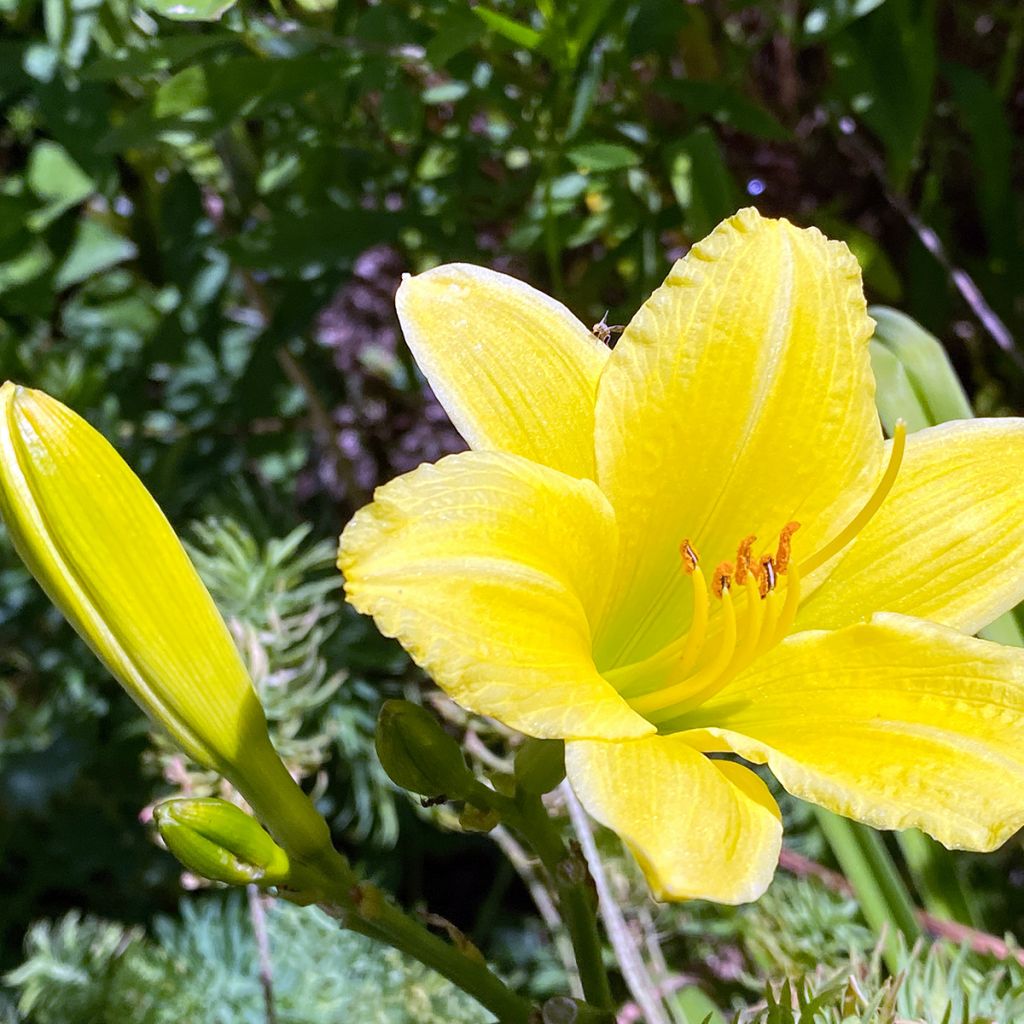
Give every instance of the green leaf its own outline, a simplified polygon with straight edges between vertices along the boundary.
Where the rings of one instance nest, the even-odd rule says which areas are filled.
[[[147,0],[146,5],[149,9],[169,19],[179,21],[199,21],[210,22],[219,20],[223,15],[234,6],[237,0]]]
[[[133,257],[137,254],[136,246],[128,239],[116,233],[100,222],[92,219],[85,219],[79,225],[71,249],[57,273],[54,284],[59,291],[68,288]]]
[[[670,182],[677,201],[684,212],[688,234],[695,239],[705,236],[722,220],[734,213],[739,204],[739,195],[731,174],[724,160],[714,134],[709,128],[701,127],[682,140],[669,147],[667,155]]]
[[[915,161],[924,129],[931,112],[936,66],[935,0],[889,0],[868,15],[850,24],[830,40],[829,45],[834,71],[835,87],[844,105],[877,135],[885,147],[887,167],[892,184],[901,191],[905,188]]]
[[[569,158],[581,171],[602,172],[614,171],[637,166],[642,162],[638,153],[624,145],[616,143],[593,142],[579,145],[570,149],[567,154]]]
[[[82,202],[92,194],[96,185],[58,143],[43,139],[34,146],[29,157],[26,179],[28,185],[38,198],[46,201],[46,205],[29,216],[25,222],[32,231],[40,231],[69,209]]]
[[[661,95],[681,103],[689,112],[701,116],[709,116],[720,123],[725,124],[745,133],[776,141],[784,141],[790,137],[789,132],[766,110],[733,88],[719,82],[692,80],[676,80],[663,83],[655,88]]]
[[[452,58],[476,44],[487,31],[482,18],[474,16],[474,12],[460,5],[455,5],[448,10],[438,26],[436,34],[426,46],[426,59],[436,68],[444,67]]]
[[[543,38],[541,33],[534,29],[497,12],[481,7],[473,8],[473,13],[483,21],[486,26],[504,38],[518,46],[531,50],[537,49]]]
[[[1008,257],[1016,247],[1013,205],[1013,133],[1001,101],[987,81],[976,72],[960,64],[948,63],[942,70],[950,86],[959,117],[970,136],[973,152],[972,168],[978,206],[989,243],[995,253]]]
[[[814,5],[805,16],[803,24],[803,41],[814,42],[828,37],[838,32],[854,21],[868,14],[882,4],[886,0],[825,0]]]
[[[469,91],[469,86],[466,82],[458,81],[452,81],[432,86],[424,90],[420,97],[423,103],[433,105],[456,102],[466,96]]]

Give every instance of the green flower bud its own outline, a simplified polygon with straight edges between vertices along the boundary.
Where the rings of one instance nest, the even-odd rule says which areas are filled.
[[[208,879],[234,885],[258,884],[263,886],[288,882],[290,875],[289,858],[256,820],[233,804],[217,798],[170,799],[154,808],[154,818],[161,836],[169,849],[188,870]]]
[[[879,373],[879,407],[884,422],[893,417],[902,415],[911,431],[929,425],[973,416],[971,405],[942,344],[909,316],[888,307],[874,306],[868,312],[876,321],[874,343],[887,349],[897,360],[922,414],[918,416],[913,406],[904,413],[897,409],[887,410],[886,405],[894,402],[885,396],[888,389],[886,379]],[[879,364],[873,351],[873,366],[878,370]]]
[[[0,511],[15,548],[46,593],[132,698],[192,759],[227,778],[295,859],[341,871],[344,865],[332,846],[327,825],[285,767],[272,746],[264,712],[224,621],[166,518],[138,478],[110,444],[80,416],[46,394],[7,382],[0,387]]]
[[[376,731],[376,750],[382,766],[392,781],[402,788],[427,797],[436,797],[442,794],[455,799],[465,799],[477,783],[467,767],[461,749],[430,713],[420,706],[404,700],[388,700],[380,710]]]
[[[554,789],[565,777],[564,741],[559,740],[529,738],[519,749],[515,758],[514,770],[517,786],[528,794],[541,795]]]

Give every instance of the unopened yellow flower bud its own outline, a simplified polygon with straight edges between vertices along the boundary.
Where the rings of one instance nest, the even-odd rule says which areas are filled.
[[[286,884],[290,877],[289,858],[255,819],[233,804],[217,798],[170,799],[154,808],[154,818],[161,836],[169,849],[187,870],[208,879],[236,885],[254,883],[262,885]]]
[[[78,415],[48,395],[7,382],[0,389],[0,510],[17,552],[55,604],[130,695],[195,761],[220,773],[236,787],[295,860],[336,859],[325,823],[283,765],[270,742],[264,713],[227,628],[173,530],[150,494],[110,444]]]

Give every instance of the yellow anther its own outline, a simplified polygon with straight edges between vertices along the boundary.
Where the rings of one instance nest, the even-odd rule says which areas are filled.
[[[775,589],[777,582],[777,575],[775,565],[772,557],[766,555],[761,558],[759,565],[758,574],[759,592],[762,599]]]
[[[695,550],[687,538],[680,545],[679,551],[683,561],[684,571],[691,576],[697,569],[699,565],[699,559]]]
[[[736,561],[735,579],[738,584],[742,585],[746,583],[751,564],[751,550],[756,539],[756,535],[748,535],[740,544],[737,550]]]
[[[717,598],[721,599],[724,593],[727,593],[732,584],[733,575],[735,568],[732,563],[726,561],[719,564],[715,569],[712,580],[712,591]]]
[[[901,420],[896,423],[893,435],[889,463],[875,490],[860,511],[848,524],[844,529],[816,553],[805,560],[800,565],[801,575],[806,576],[827,562],[849,544],[861,531],[882,505],[896,480],[904,454],[906,441],[906,424]]]
[[[792,539],[793,534],[799,529],[801,524],[795,521],[791,521],[784,526],[780,532],[777,552],[775,558],[775,569],[780,575],[784,575],[788,570],[791,555]]]

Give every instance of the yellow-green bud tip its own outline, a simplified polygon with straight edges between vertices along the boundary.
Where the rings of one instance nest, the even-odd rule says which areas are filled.
[[[170,799],[154,808],[154,818],[159,832],[168,848],[189,871],[211,880],[237,885],[252,883],[266,885],[286,883],[289,877],[289,858],[255,819],[234,805],[216,798]]]

